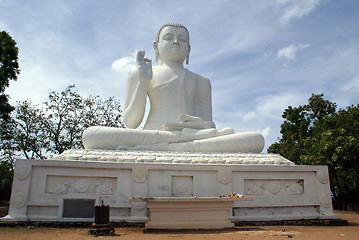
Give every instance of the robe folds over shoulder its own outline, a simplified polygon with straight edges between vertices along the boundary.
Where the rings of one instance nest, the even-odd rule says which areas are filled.
[[[171,123],[180,122],[179,117],[183,114],[199,117],[206,121],[212,121],[211,90],[211,86],[209,80],[189,71],[185,68],[179,76],[175,76],[162,84],[149,89],[148,94],[151,106],[150,112],[146,123],[143,129],[151,129],[162,130],[164,124],[171,122]]]

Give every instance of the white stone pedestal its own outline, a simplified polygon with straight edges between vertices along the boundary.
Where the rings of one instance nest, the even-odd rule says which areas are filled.
[[[328,219],[339,218],[333,213],[327,166],[298,166],[283,158],[278,155],[268,154],[220,154],[157,152],[113,151],[78,150],[66,152],[55,158],[47,160],[17,160],[16,165],[9,211],[9,215],[0,221],[31,221],[92,222],[94,218],[94,206],[104,204],[110,206],[110,222],[148,222],[148,205],[140,201],[129,201],[129,197],[136,196],[153,198],[206,197],[217,197],[234,193],[243,194],[247,199],[252,197],[253,201],[234,202],[230,217],[232,222],[247,221],[299,220],[304,219]],[[150,205],[155,209],[156,201]],[[218,208],[214,202],[212,208]],[[177,212],[178,217],[183,213]],[[188,207],[184,206],[183,211]]]

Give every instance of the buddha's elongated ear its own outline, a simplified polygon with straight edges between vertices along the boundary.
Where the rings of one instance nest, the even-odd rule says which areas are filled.
[[[159,57],[158,44],[159,43],[155,42],[153,44],[155,55],[155,61],[157,62]]]
[[[186,58],[186,63],[188,66],[189,62],[189,57],[191,48],[189,44],[188,47],[188,52]]]

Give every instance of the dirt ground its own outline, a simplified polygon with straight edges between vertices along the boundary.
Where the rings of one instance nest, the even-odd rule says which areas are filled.
[[[9,239],[13,240],[17,239],[32,240],[69,239],[73,240],[94,239],[103,239],[142,240],[158,240],[162,239],[175,240],[236,240],[283,239],[294,238],[292,239],[319,240],[335,240],[342,239],[359,240],[359,212],[338,211],[334,212],[343,219],[348,220],[348,225],[342,226],[265,226],[255,227],[251,226],[245,227],[236,227],[231,229],[215,231],[216,230],[204,231],[176,231],[168,232],[158,231],[147,233],[143,233],[143,228],[115,228],[115,236],[104,236],[96,237],[88,233],[91,228],[66,228],[44,227],[34,227],[30,226],[22,227],[0,227],[0,239]],[[0,216],[6,215],[7,211],[6,207],[0,207]]]

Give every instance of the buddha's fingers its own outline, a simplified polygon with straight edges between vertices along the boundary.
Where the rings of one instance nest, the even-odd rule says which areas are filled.
[[[198,117],[185,114],[183,114],[180,116],[180,120],[184,122],[204,122],[202,118]]]

